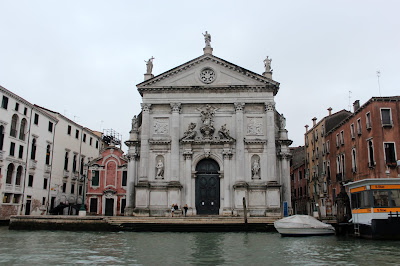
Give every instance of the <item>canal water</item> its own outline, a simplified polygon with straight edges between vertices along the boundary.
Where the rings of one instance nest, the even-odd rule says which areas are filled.
[[[277,233],[175,233],[167,232],[163,233],[141,232],[78,232],[56,231],[11,231],[6,227],[0,227],[0,265],[55,265],[66,264],[131,265],[391,265],[400,265],[400,241],[376,241],[355,239],[348,237],[325,236],[323,237],[283,238]]]

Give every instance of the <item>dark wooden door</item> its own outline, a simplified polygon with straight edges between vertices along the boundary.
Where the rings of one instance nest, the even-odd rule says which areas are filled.
[[[114,199],[106,199],[105,214],[107,216],[113,216],[114,204]]]
[[[197,214],[202,215],[215,215],[219,214],[220,202],[220,191],[219,166],[214,160],[210,159],[207,159],[200,161],[196,168],[197,176],[196,174],[195,192],[196,206]]]
[[[31,200],[26,200],[26,204],[25,215],[30,215],[31,209]]]

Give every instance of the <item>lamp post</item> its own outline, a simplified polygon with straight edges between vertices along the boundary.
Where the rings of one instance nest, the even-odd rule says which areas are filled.
[[[85,199],[85,192],[86,180],[86,176],[85,174],[81,177],[83,177],[83,185],[82,202],[81,207],[79,211],[79,215],[80,217],[84,217],[86,216]]]

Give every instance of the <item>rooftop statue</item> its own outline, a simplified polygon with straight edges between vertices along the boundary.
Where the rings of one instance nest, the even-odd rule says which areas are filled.
[[[156,58],[152,57],[147,61],[144,62],[146,62],[147,70],[146,74],[152,74],[153,64],[153,60]]]
[[[203,35],[205,39],[206,48],[207,46],[210,47],[212,46],[210,44],[211,40],[211,35],[206,31]]]
[[[267,55],[267,57],[264,61],[265,72],[272,72],[271,64],[272,60],[273,59],[270,59]]]

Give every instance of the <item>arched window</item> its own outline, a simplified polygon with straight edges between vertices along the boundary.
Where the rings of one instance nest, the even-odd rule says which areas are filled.
[[[4,136],[4,126],[2,125],[0,125],[0,151],[3,150]]]
[[[64,170],[68,170],[68,160],[69,154],[67,151],[65,154],[64,169]]]
[[[22,166],[18,166],[16,176],[15,185],[21,185],[21,181],[22,173],[23,169]]]
[[[78,155],[74,154],[73,161],[73,172],[76,172],[77,156]]]
[[[10,136],[15,137],[17,137],[17,131],[18,117],[15,113],[12,117],[11,126],[10,132]]]
[[[12,184],[12,178],[14,170],[14,164],[10,163],[8,166],[6,180],[6,184]]]
[[[48,146],[47,144],[46,153],[46,165],[50,165],[50,149],[51,149],[49,144]]]
[[[19,136],[20,141],[21,140],[25,140],[25,134],[26,120],[24,117],[21,121]]]
[[[35,137],[32,141],[31,152],[31,159],[34,160],[35,160],[36,156],[36,141]]]

